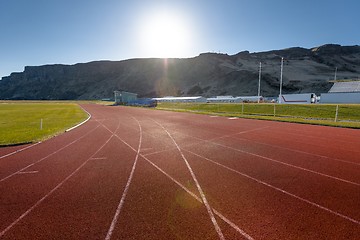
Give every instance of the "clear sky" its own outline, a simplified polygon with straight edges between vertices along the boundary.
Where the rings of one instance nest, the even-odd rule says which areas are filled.
[[[121,60],[133,58],[164,57],[193,57],[205,52],[219,52],[231,55],[245,50],[255,52],[296,47],[310,48],[329,43],[345,45],[360,45],[359,17],[360,1],[356,0],[162,0],[0,0],[0,77],[9,75],[13,72],[23,71],[24,67],[58,63],[69,64],[99,60]]]

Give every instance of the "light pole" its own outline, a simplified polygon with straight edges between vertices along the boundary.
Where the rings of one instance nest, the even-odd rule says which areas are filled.
[[[337,68],[336,66],[335,71],[334,79],[336,82],[337,78]]]
[[[260,93],[261,79],[261,69],[262,71],[261,66],[262,66],[260,61],[259,66],[259,75],[258,90],[258,104],[260,101]]]
[[[281,66],[280,81],[280,86],[279,101],[277,102],[282,103],[282,90],[283,74],[283,56],[281,59]]]

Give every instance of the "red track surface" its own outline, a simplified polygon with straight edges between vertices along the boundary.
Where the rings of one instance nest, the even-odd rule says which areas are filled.
[[[92,119],[79,128],[19,152],[14,152],[26,146],[0,150],[0,239],[360,239],[360,130],[355,130],[275,122],[217,117],[133,108],[84,105],[83,107],[92,114]]]

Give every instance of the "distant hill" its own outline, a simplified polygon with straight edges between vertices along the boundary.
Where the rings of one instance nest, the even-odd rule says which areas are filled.
[[[173,96],[189,96],[200,95],[205,96],[228,95],[238,96],[245,95],[257,95],[259,62],[262,61],[261,96],[276,96],[279,92],[280,67],[281,57],[284,57],[283,84],[283,93],[293,93],[312,92],[319,93],[328,91],[332,85],[328,81],[333,80],[336,67],[338,79],[358,79],[360,75],[360,46],[344,46],[329,44],[311,49],[299,48],[300,47],[265,52],[251,53],[246,51],[233,55],[210,53],[205,53],[193,58],[183,59],[133,59],[121,61],[99,61],[69,65],[60,64],[39,66],[27,66],[23,72],[11,74],[0,81],[0,99],[93,99],[112,98],[114,90],[121,90],[138,93],[140,97]]]

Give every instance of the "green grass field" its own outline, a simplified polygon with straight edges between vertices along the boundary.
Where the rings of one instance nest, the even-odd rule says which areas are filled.
[[[4,146],[17,144],[34,142],[43,140],[58,134],[86,119],[87,115],[77,104],[68,102],[21,102],[23,101],[15,102],[0,102],[0,146]],[[42,122],[42,130],[41,127],[41,120]]]
[[[339,105],[337,118],[335,122],[336,110],[336,105],[312,104],[293,105],[289,104],[268,104],[262,103],[258,104],[254,103],[223,104],[205,103],[159,103],[157,109],[180,111],[189,111],[197,113],[219,115],[233,117],[250,118],[270,120],[292,122],[314,124],[333,126],[341,127],[360,128],[360,105],[356,104],[346,105],[345,104]]]

